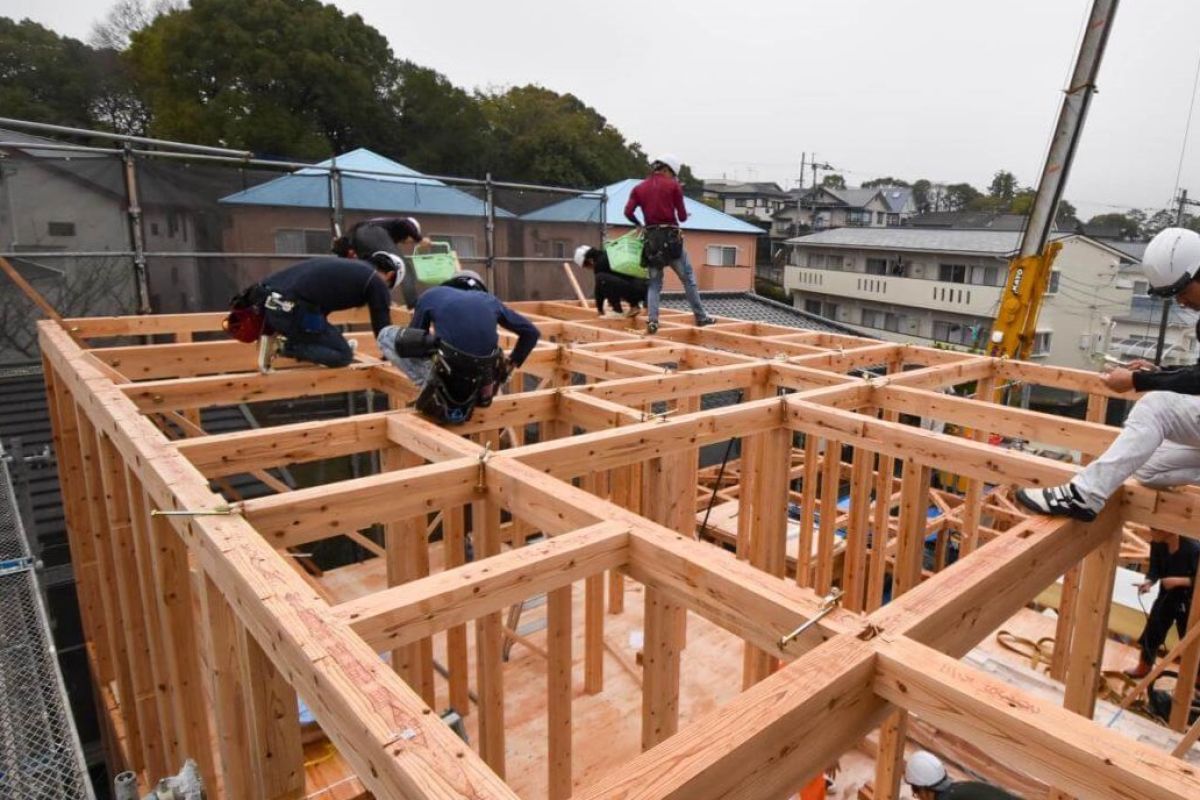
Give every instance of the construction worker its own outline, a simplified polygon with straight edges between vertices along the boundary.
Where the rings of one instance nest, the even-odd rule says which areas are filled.
[[[692,266],[683,245],[683,235],[679,227],[688,217],[683,198],[682,188],[677,178],[681,163],[676,156],[665,154],[650,161],[651,174],[632,190],[624,210],[625,217],[634,225],[646,229],[642,260],[649,270],[648,317],[647,331],[652,334],[657,332],[659,324],[659,301],[663,279],[663,269],[669,267],[676,273],[683,285],[686,297],[698,327],[714,324],[715,320],[708,316],[701,301]],[[640,208],[644,222],[640,222],[635,213]]]
[[[381,250],[389,250],[399,255],[399,247],[412,243],[414,250],[421,245],[429,244],[429,240],[422,237],[420,225],[414,217],[400,218],[375,218],[357,223],[352,227],[349,233],[334,240],[332,250],[334,254],[344,258],[363,258],[371,253]],[[415,270],[407,270],[401,277],[401,289],[406,307],[413,310],[417,296]]]
[[[331,367],[347,366],[353,360],[354,346],[327,318],[331,312],[365,306],[369,308],[373,332],[377,335],[390,323],[391,289],[399,280],[404,281],[409,270],[382,229],[365,229],[353,239],[359,259],[320,257],[298,263],[270,276],[262,282],[260,292],[267,333],[274,334],[279,355]]]
[[[440,286],[429,289],[419,299],[408,327],[388,326],[378,336],[380,352],[393,364],[405,372],[422,391],[416,401],[416,409],[442,423],[459,424],[468,421],[475,407],[486,407],[512,370],[521,366],[536,344],[541,334],[531,321],[506,306],[489,292],[483,279],[473,271],[461,271]],[[497,325],[517,334],[517,342],[507,359],[498,346]]]
[[[594,300],[598,315],[603,316],[606,301],[618,315],[637,316],[640,307],[647,302],[648,281],[630,276],[622,275],[612,271],[607,254],[602,249],[581,245],[575,250],[574,263],[581,268],[592,270],[594,274]],[[629,304],[629,311],[623,311],[622,301]]]
[[[1003,790],[985,783],[973,781],[959,782],[951,781],[944,765],[938,757],[928,751],[917,751],[907,762],[904,779],[911,787],[915,800],[1021,800],[1015,796]]]
[[[1014,495],[1023,505],[1037,513],[1092,521],[1126,479],[1133,477],[1153,489],[1200,483],[1200,365],[1165,370],[1141,360],[1103,374],[1105,386],[1120,393],[1133,390],[1146,393],[1135,403],[1121,431],[1106,451],[1085,467],[1067,484],[1043,489],[1018,489]],[[1168,228],[1157,234],[1147,246],[1143,259],[1143,269],[1150,286],[1149,293],[1161,297],[1172,297],[1182,307],[1200,311],[1200,234],[1181,228]]]
[[[1139,594],[1146,594],[1157,582],[1161,588],[1147,616],[1146,624],[1139,639],[1140,656],[1138,666],[1125,672],[1134,679],[1145,677],[1152,669],[1160,648],[1164,643],[1171,626],[1175,626],[1180,637],[1185,636],[1195,580],[1200,562],[1200,542],[1165,531],[1151,528],[1149,566],[1145,580],[1138,588]]]

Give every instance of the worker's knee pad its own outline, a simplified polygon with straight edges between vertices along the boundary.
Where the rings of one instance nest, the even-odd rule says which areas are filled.
[[[378,338],[379,346],[386,357],[394,356],[400,358],[427,358],[436,350],[438,342],[437,336],[418,329],[398,326],[387,326],[380,333]]]

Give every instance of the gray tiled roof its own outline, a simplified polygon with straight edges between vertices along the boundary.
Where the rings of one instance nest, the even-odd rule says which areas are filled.
[[[1021,233],[1016,231],[891,228],[839,228],[787,240],[787,244],[829,247],[853,247],[902,251],[929,251],[1009,256],[1016,252],[1020,244]],[[1073,235],[1065,232],[1052,233],[1052,239],[1059,239]]]
[[[774,324],[802,329],[862,336],[859,331],[825,318],[751,292],[702,292],[701,296],[707,311],[713,315]],[[687,311],[689,307],[682,293],[667,293],[662,296],[662,305],[667,308]]]

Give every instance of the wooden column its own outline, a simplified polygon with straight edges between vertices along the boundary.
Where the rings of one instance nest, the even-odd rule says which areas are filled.
[[[584,691],[588,694],[597,694],[603,691],[604,683],[604,617],[605,587],[604,574],[600,573],[585,578],[584,617]],[[607,473],[600,472],[587,475],[584,480],[584,489],[600,497],[606,497],[609,492],[609,479]]]
[[[425,518],[420,517],[391,523],[385,525],[385,546],[387,554],[388,585],[393,586],[428,576],[430,568]],[[432,639],[426,638],[392,652],[393,667],[431,708],[437,706],[432,654]],[[389,447],[381,450],[381,470],[388,471],[417,466],[425,462],[416,455],[399,447]]]
[[[686,609],[672,602],[658,589],[646,585],[645,595],[642,710],[642,746],[645,751],[674,734],[678,726],[678,704],[680,657],[686,622]],[[696,481],[694,452],[656,457],[643,464],[643,507],[651,519],[689,536],[695,535],[694,494]]]
[[[908,712],[897,708],[887,718],[880,727],[873,800],[896,800],[900,797],[901,781],[905,767],[905,748],[908,724]]]
[[[786,568],[787,508],[792,435],[789,429],[776,429],[758,435],[752,462],[743,461],[743,475],[749,470],[757,475],[749,494],[743,490],[739,495],[739,528],[749,534],[749,558],[752,565],[772,575],[785,577]],[[748,688],[769,676],[775,669],[777,662],[776,656],[747,643],[745,647],[743,677],[743,689]]]
[[[1100,526],[1110,530],[1109,538],[1083,560],[1075,612],[1075,630],[1072,638],[1068,663],[1064,707],[1089,719],[1093,716],[1104,650],[1116,568],[1119,551],[1122,522],[1116,504],[1111,504],[1091,525]]]
[[[135,711],[140,752],[131,750],[130,756],[135,757],[135,770],[145,770],[149,779],[167,774],[169,766],[163,752],[154,676],[151,664],[151,646],[157,641],[157,629],[148,625],[140,594],[138,568],[124,465],[112,442],[105,436],[99,434],[97,443],[108,518],[108,544],[111,548],[118,603],[124,624],[122,626],[134,695],[121,701],[132,705]]]
[[[967,555],[977,548],[981,516],[983,481],[978,478],[969,478],[965,500],[965,506],[960,541],[960,557]],[[991,403],[995,393],[995,378],[989,377],[977,381],[975,398],[979,401]],[[972,431],[972,438],[976,441],[984,441],[988,432],[980,427]]]
[[[457,625],[446,631],[447,664],[450,706],[464,717],[471,713],[471,703],[469,693],[469,662],[467,629],[465,625]],[[443,510],[442,523],[445,566],[448,569],[466,564],[465,541],[465,508],[458,506]]]
[[[241,675],[247,701],[251,757],[255,770],[257,793],[253,796],[269,800],[291,800],[305,797],[304,757],[297,714],[297,695],[251,635],[244,635],[241,651]]]
[[[849,518],[845,543],[842,583],[843,595],[842,605],[849,610],[861,612],[866,606],[867,562],[867,530],[870,519],[870,496],[872,485],[874,453],[861,447],[856,447],[853,454],[849,508]]]
[[[149,529],[154,540],[150,550],[162,635],[159,640],[174,687],[172,706],[185,755],[195,760],[206,779],[211,781],[215,776],[209,720],[209,705],[204,694],[201,661],[196,632],[197,626],[188,548],[164,516],[151,516]]]
[[[496,612],[477,619],[475,624],[479,741],[478,749],[481,757],[502,780],[506,773],[505,712],[502,622],[500,613]],[[477,560],[497,555],[501,552],[500,508],[481,494],[479,500],[471,504],[472,539]],[[494,450],[498,445],[498,434],[490,433],[482,437],[481,444],[491,443]]]
[[[548,797],[552,800],[566,800],[572,793],[572,587],[568,586],[547,593],[547,613],[548,689],[547,704],[548,726]]]
[[[931,469],[927,466],[906,458],[902,480],[899,527],[892,587],[892,599],[896,598],[917,585],[921,580],[926,530]]]
[[[219,769],[224,789],[224,797],[230,800],[254,797],[259,785],[258,765],[252,755],[252,743],[248,735],[246,687],[241,682],[245,631],[222,594],[210,578],[204,575],[199,593],[204,624],[201,628],[208,638],[210,692],[213,711],[215,737],[219,755]]]
[[[875,498],[873,508],[872,533],[865,607],[867,611],[873,611],[882,605],[884,579],[888,569],[887,562],[891,525],[891,514],[895,465],[896,461],[895,457],[879,454],[877,460]],[[885,421],[894,421],[899,417],[896,411],[884,410],[881,417]]]
[[[822,461],[820,520],[818,531],[818,558],[815,591],[821,595],[827,595],[831,591],[833,572],[833,552],[835,545],[838,493],[840,485],[841,453],[841,442],[826,439],[826,448]]]
[[[1172,710],[1169,722],[1171,728],[1177,731],[1185,731],[1188,727],[1188,717],[1194,692],[1197,670],[1200,665],[1200,638],[1186,648],[1180,656],[1177,684],[1173,695]],[[1190,631],[1200,624],[1200,592],[1194,589],[1188,619],[1187,630]]]
[[[820,461],[819,440],[814,434],[805,434],[801,509],[796,566],[796,583],[804,588],[813,584],[813,543],[815,503],[818,491]]]

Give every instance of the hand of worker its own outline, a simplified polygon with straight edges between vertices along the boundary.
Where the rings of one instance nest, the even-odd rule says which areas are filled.
[[[1159,369],[1153,362],[1145,359],[1136,359],[1124,365],[1126,368],[1133,371],[1148,371],[1153,372]]]
[[[1134,386],[1133,381],[1133,373],[1130,369],[1122,368],[1116,368],[1101,375],[1101,379],[1108,388],[1117,392],[1124,392],[1133,390]]]
[[[1138,585],[1138,594],[1141,595],[1149,592],[1153,585],[1151,581],[1147,580]]]

